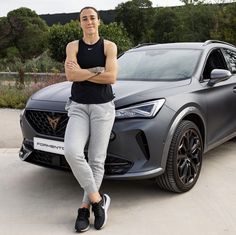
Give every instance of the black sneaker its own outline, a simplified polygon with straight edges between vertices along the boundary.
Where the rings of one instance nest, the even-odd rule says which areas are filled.
[[[94,227],[98,230],[104,227],[107,221],[108,215],[107,216],[107,211],[109,207],[111,199],[110,198],[107,194],[103,194],[105,195],[101,195],[102,197],[101,201],[97,203],[93,203],[92,206],[92,211],[93,211],[95,216]]]
[[[90,214],[89,209],[85,208],[79,208],[78,211],[78,215],[76,220],[75,227],[76,232],[84,232],[88,230],[90,226],[89,221]]]

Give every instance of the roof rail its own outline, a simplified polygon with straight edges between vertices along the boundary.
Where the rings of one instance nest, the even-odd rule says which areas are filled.
[[[144,46],[155,45],[158,43],[142,43],[140,44],[139,44],[136,46],[132,48],[131,49],[143,47]]]
[[[156,45],[158,43],[143,43],[139,44],[136,46],[129,49],[128,51],[134,49],[146,46],[152,45]],[[125,52],[126,51],[122,52],[116,57],[118,58],[122,56]]]
[[[220,43],[235,47],[235,45],[222,41],[218,40],[207,40],[207,42],[206,40],[202,46],[204,46],[208,45],[212,43]]]

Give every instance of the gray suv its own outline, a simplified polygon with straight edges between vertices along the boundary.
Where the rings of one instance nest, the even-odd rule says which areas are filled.
[[[236,136],[236,47],[225,42],[209,40],[203,43],[181,43],[159,44],[152,45],[144,44],[129,50],[119,57],[118,61],[119,67],[118,80],[113,87],[115,93],[116,119],[111,133],[105,166],[105,177],[112,179],[142,179],[153,178],[161,188],[175,192],[186,192],[194,186],[200,174],[203,154],[211,149]],[[65,108],[66,102],[70,96],[71,82],[63,82],[45,88],[37,92],[29,99],[25,109],[21,116],[20,120],[23,136],[23,141],[19,156],[24,161],[47,167],[63,169],[70,169],[64,157],[64,145],[63,140],[68,117]]]

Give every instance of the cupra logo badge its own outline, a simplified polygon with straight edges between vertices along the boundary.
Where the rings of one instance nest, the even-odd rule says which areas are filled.
[[[48,116],[47,117],[48,121],[53,130],[56,130],[58,123],[60,119],[60,117],[56,118]]]

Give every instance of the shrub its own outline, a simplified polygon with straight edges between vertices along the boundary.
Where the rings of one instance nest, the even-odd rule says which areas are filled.
[[[23,109],[30,95],[28,92],[30,91],[28,90],[22,90],[18,89],[15,87],[10,87],[10,86],[6,88],[2,86],[0,88],[0,107],[3,108],[10,108]]]
[[[72,20],[71,22],[64,25],[58,24],[54,24],[49,30],[49,38],[48,36],[49,42],[49,48],[54,59],[61,62],[65,61],[66,55],[66,46],[70,41],[77,40],[77,39],[82,37],[82,32],[80,27],[79,26],[79,22],[77,21]]]
[[[47,73],[52,72],[62,72],[64,71],[64,67],[62,63],[58,62],[51,58],[48,51],[46,51],[37,57],[29,60],[26,60],[24,64],[19,58],[20,57],[7,57],[3,59],[0,59],[0,71],[2,71],[6,72],[7,71],[16,72],[20,71],[18,70],[23,68],[24,72],[31,72],[35,73],[39,72],[43,72]]]
[[[47,86],[64,81],[65,81],[65,77],[57,74],[46,80],[42,80],[42,79],[38,82],[31,81],[25,86],[18,86],[17,83],[14,85],[10,85],[6,86],[2,85],[0,87],[0,108],[8,108],[23,109],[25,106],[27,101],[33,93]]]
[[[53,72],[62,72],[64,69],[64,67],[62,63],[58,62],[51,58],[48,51],[46,51],[36,58],[30,59],[32,60],[27,60],[24,66],[25,70],[25,72],[46,72],[44,73]]]

